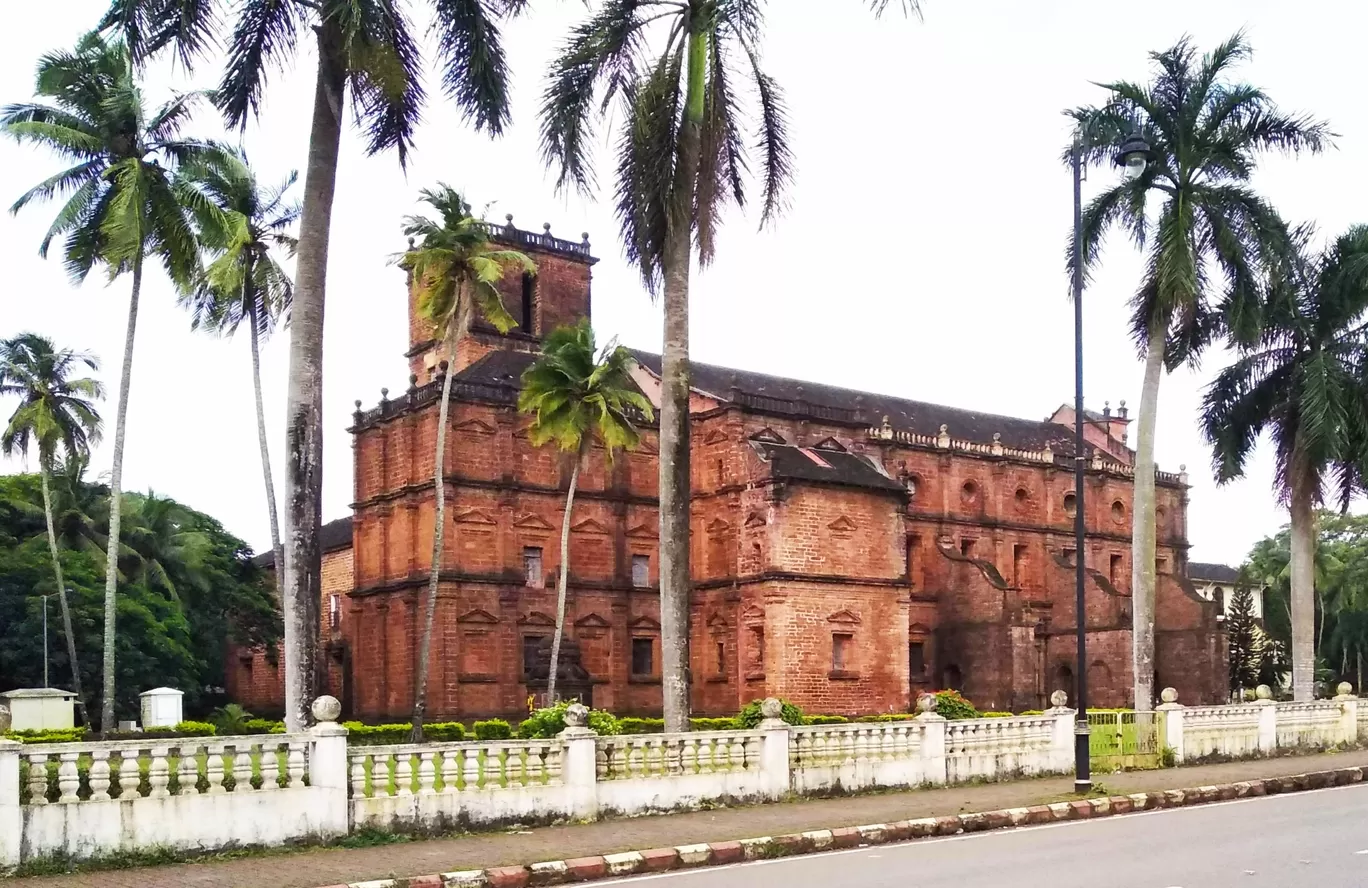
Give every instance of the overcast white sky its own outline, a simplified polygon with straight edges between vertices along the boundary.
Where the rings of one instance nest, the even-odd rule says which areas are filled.
[[[1315,220],[1328,235],[1367,219],[1368,106],[1363,102],[1360,52],[1368,8],[1348,0],[1100,3],[1095,0],[925,0],[925,21],[873,20],[856,0],[785,0],[769,4],[766,63],[788,92],[798,168],[791,211],[763,233],[749,216],[729,218],[716,264],[694,280],[691,335],[694,359],[1006,414],[1041,418],[1072,396],[1072,334],[1063,252],[1070,219],[1070,183],[1058,157],[1069,135],[1061,109],[1101,98],[1092,81],[1147,77],[1147,55],[1189,32],[1205,48],[1246,27],[1257,54],[1244,73],[1286,108],[1325,116],[1340,135],[1338,149],[1318,158],[1267,160],[1254,183],[1292,220]],[[406,320],[402,278],[386,259],[403,246],[398,224],[421,188],[445,180],[523,227],[573,238],[588,230],[597,254],[593,309],[596,329],[636,347],[659,349],[659,314],[622,258],[609,203],[554,195],[537,153],[535,113],[547,60],[584,5],[544,0],[507,32],[514,79],[514,127],[497,143],[472,134],[440,99],[430,104],[407,176],[392,156],[365,157],[355,132],[344,135],[329,274],[325,368],[325,519],[346,514],[352,490],[351,447],[345,429],[356,398],[372,407],[382,386],[406,388]],[[146,283],[139,324],[125,469],[129,489],[154,489],[212,514],[259,550],[269,546],[248,375],[248,343],[193,336],[165,278],[153,273]],[[112,423],[129,282],[69,284],[56,257],[41,261],[36,248],[56,207],[40,206],[0,218],[0,337],[31,329],[102,357]],[[1185,463],[1192,477],[1190,535],[1194,560],[1239,562],[1252,543],[1287,520],[1270,493],[1272,459],[1264,446],[1245,480],[1216,489],[1195,421],[1202,387],[1227,358],[1213,351],[1198,372],[1181,370],[1162,383],[1157,460],[1166,471]],[[1126,333],[1126,303],[1141,267],[1138,255],[1118,238],[1086,297],[1086,392],[1089,406],[1138,404],[1141,368]],[[73,43],[107,6],[107,0],[10,1],[0,38],[0,102],[28,100],[38,54]],[[250,158],[269,182],[304,164],[313,77],[308,51],[270,83],[265,116],[244,135]],[[58,169],[50,155],[7,142],[0,145],[0,205]],[[266,345],[263,361],[271,446],[279,479],[287,352],[284,336]],[[159,102],[171,88],[213,84],[218,66],[210,62],[190,81],[168,64],[149,76],[148,98]],[[219,122],[206,110],[196,131],[219,136]],[[108,471],[110,446],[94,458],[97,471]],[[602,167],[603,197],[610,197],[611,170]]]

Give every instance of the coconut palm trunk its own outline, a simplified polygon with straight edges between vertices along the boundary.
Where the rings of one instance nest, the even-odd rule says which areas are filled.
[[[411,736],[412,742],[423,742],[423,728],[433,632],[445,533],[445,492],[444,467],[454,362],[454,348],[449,350],[449,360],[442,365],[443,383],[438,415],[438,424],[434,457],[434,490],[435,512],[430,573],[424,613],[424,626],[421,635],[416,669],[415,692]]]
[[[1154,706],[1154,686],[1156,571],[1156,472],[1154,452],[1158,394],[1164,367],[1165,325],[1155,324],[1148,342],[1138,421],[1134,485],[1132,541],[1132,577],[1134,708],[1144,712]]]
[[[317,694],[321,554],[319,538],[322,484],[322,367],[324,304],[331,212],[335,193],[346,73],[337,52],[341,42],[335,22],[325,22],[318,31],[318,67],[297,256],[289,361],[286,428],[287,509],[284,548],[285,587],[282,601],[286,668],[286,726],[289,731],[300,731],[309,724],[311,703]]]
[[[1315,616],[1314,572],[1315,529],[1313,480],[1301,465],[1302,459],[1294,454],[1292,458],[1292,476],[1290,488],[1290,557],[1292,672],[1292,687],[1294,700],[1301,702],[1313,700],[1314,694],[1315,642],[1314,632]]]
[[[691,223],[697,174],[701,155],[701,127],[704,110],[704,79],[708,49],[708,33],[702,29],[689,36],[687,86],[684,115],[679,130],[676,170],[663,261],[664,334],[663,339],[659,447],[660,571],[661,575],[662,685],[665,731],[682,732],[689,730],[690,504],[690,454],[688,304],[693,239]]]
[[[265,419],[260,367],[259,342],[260,321],[256,307],[252,306],[248,311],[253,384],[260,454],[265,489],[277,590],[283,601],[284,586],[283,549],[279,528],[275,489],[271,467]]]
[[[82,724],[88,729],[91,725],[83,691],[69,604],[58,550],[50,489],[50,454],[40,453],[39,465],[48,541],[53,568],[68,656],[72,671],[72,689],[76,697],[76,704]]]
[[[132,364],[143,267],[143,249],[140,243],[133,261],[132,283],[115,421],[110,486],[109,524],[106,557],[103,641],[101,731],[107,733],[117,727],[115,711],[115,656],[118,565],[122,496],[122,468]]]
[[[557,700],[557,681],[561,647],[566,616],[570,534],[574,501],[581,467],[587,447],[587,438],[575,455],[575,460],[569,482],[561,533],[560,563],[558,580],[556,621],[549,664],[547,696],[547,705],[554,705]]]

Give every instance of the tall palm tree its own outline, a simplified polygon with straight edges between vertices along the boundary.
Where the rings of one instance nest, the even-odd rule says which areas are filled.
[[[15,394],[22,400],[0,436],[0,452],[7,456],[27,453],[31,444],[36,445],[48,542],[69,660],[73,673],[73,690],[82,723],[89,727],[90,723],[80,676],[69,602],[60,559],[50,480],[57,455],[67,460],[83,460],[102,434],[102,420],[93,402],[103,397],[103,388],[96,379],[75,375],[82,369],[97,371],[100,363],[92,354],[57,348],[50,339],[29,332],[0,342],[0,395]]]
[[[434,465],[435,512],[433,545],[423,633],[420,644],[412,721],[413,742],[422,742],[431,646],[445,530],[445,485],[444,462],[455,351],[477,314],[504,333],[517,324],[506,309],[496,286],[508,268],[519,268],[525,273],[535,273],[536,267],[530,258],[516,250],[492,249],[487,226],[471,215],[470,207],[455,189],[441,183],[436,190],[424,189],[420,197],[439,213],[439,220],[413,215],[405,219],[403,233],[420,241],[398,259],[411,274],[418,316],[431,325],[448,358],[442,363],[443,383],[439,408]]]
[[[1145,710],[1153,706],[1156,518],[1154,441],[1159,384],[1164,370],[1194,359],[1223,325],[1238,339],[1248,339],[1257,328],[1259,279],[1287,249],[1287,230],[1275,211],[1248,184],[1259,156],[1270,151],[1318,152],[1331,143],[1326,125],[1307,116],[1283,114],[1261,89],[1232,79],[1232,68],[1251,55],[1243,34],[1238,34],[1201,57],[1187,37],[1165,51],[1150,54],[1156,71],[1148,85],[1122,81],[1102,85],[1110,94],[1102,107],[1085,107],[1069,112],[1078,122],[1087,165],[1108,165],[1122,143],[1138,130],[1150,145],[1153,157],[1141,175],[1102,192],[1084,208],[1081,251],[1086,272],[1096,263],[1105,234],[1118,227],[1148,254],[1146,272],[1132,301],[1131,333],[1146,362],[1137,429],[1132,540],[1134,707]],[[1148,218],[1145,212],[1153,199],[1159,211]]]
[[[793,171],[785,104],[780,86],[761,68],[759,47],[763,24],[761,0],[690,0],[668,5],[637,0],[609,0],[573,31],[552,66],[541,109],[542,149],[545,162],[557,171],[557,186],[589,192],[595,184],[589,157],[594,125],[617,100],[622,122],[618,139],[616,206],[626,253],[652,296],[662,295],[664,320],[660,404],[659,465],[660,560],[663,699],[666,731],[687,731],[689,710],[688,665],[690,576],[689,553],[690,520],[688,313],[690,270],[696,244],[700,266],[710,263],[716,251],[715,234],[721,211],[730,202],[743,206],[747,196],[743,176],[748,167],[743,101],[747,85],[754,89],[763,225],[780,210]]]
[[[545,339],[542,355],[523,372],[518,409],[533,416],[528,435],[534,447],[554,442],[562,452],[574,454],[562,525],[556,623],[552,645],[548,683],[548,705],[555,702],[558,666],[566,612],[571,518],[580,470],[591,441],[597,438],[610,461],[618,448],[634,448],[640,439],[635,417],[653,418],[650,402],[632,382],[633,357],[626,348],[611,342],[599,353],[588,318],[575,325],[557,328]]]
[[[1294,236],[1297,253],[1271,290],[1260,340],[1217,376],[1205,392],[1202,429],[1213,448],[1213,468],[1220,484],[1239,477],[1260,433],[1268,429],[1277,454],[1275,485],[1290,508],[1292,661],[1293,691],[1297,701],[1313,697],[1316,643],[1315,624],[1315,506],[1329,483],[1343,503],[1363,487],[1361,471],[1368,439],[1368,225],[1350,229],[1318,256],[1304,256],[1310,230],[1300,229]]]
[[[244,154],[233,152],[216,163],[195,164],[184,171],[185,186],[201,191],[207,208],[195,215],[201,245],[210,251],[212,259],[182,298],[182,303],[192,311],[192,328],[209,330],[225,336],[233,335],[245,319],[248,323],[252,378],[259,445],[277,587],[284,597],[284,558],[266,430],[260,368],[260,339],[270,334],[278,324],[287,323],[293,294],[293,282],[277,260],[273,247],[294,255],[298,242],[289,232],[301,213],[298,204],[287,200],[287,194],[298,178],[294,171],[279,185],[271,189],[260,185]]]
[[[425,99],[420,53],[404,9],[396,0],[240,0],[231,5],[233,20],[217,102],[231,126],[243,126],[259,109],[268,75],[290,64],[301,36],[314,35],[317,52],[314,98],[298,246],[287,396],[285,595],[286,721],[290,730],[301,730],[308,722],[317,684],[321,552],[318,531],[321,523],[323,314],[330,229],[344,111],[348,91],[370,154],[393,148],[405,165]],[[528,0],[432,0],[433,24],[442,71],[442,88],[476,129],[500,135],[509,119],[507,66],[499,24],[525,8]],[[113,0],[102,26],[122,32],[141,59],[172,47],[185,64],[216,48],[215,22],[228,0]]]
[[[106,574],[102,717],[101,726],[106,732],[114,726],[114,654],[123,453],[137,314],[146,259],[159,260],[174,283],[188,283],[198,267],[196,240],[173,180],[173,170],[182,163],[215,155],[220,149],[180,136],[199,95],[178,95],[156,110],[147,109],[133,71],[131,55],[123,42],[92,34],[82,38],[73,52],[61,51],[40,58],[34,93],[52,104],[29,103],[6,106],[0,114],[0,131],[22,142],[42,145],[73,165],[31,188],[10,207],[15,213],[32,201],[64,197],[66,201],[40,244],[40,255],[45,256],[54,238],[64,236],[65,265],[73,280],[81,282],[98,263],[106,266],[111,278],[131,272],[132,281],[114,432]]]

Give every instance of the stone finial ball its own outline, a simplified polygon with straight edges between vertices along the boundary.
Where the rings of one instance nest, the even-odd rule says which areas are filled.
[[[1340,696],[1353,696],[1353,685],[1345,680],[1337,685],[1337,694]]]
[[[1052,706],[1056,708],[1064,708],[1068,702],[1068,693],[1061,689],[1058,689],[1051,693],[1050,700]]]
[[[12,723],[12,716],[10,710],[6,705],[0,704],[0,735],[10,730]]]
[[[761,713],[764,719],[778,719],[782,718],[782,704],[777,698],[769,697],[762,701],[761,706]]]
[[[934,695],[927,693],[923,693],[918,696],[917,701],[917,709],[919,713],[926,713],[933,712],[936,707],[937,701]]]
[[[1171,687],[1167,687],[1162,690],[1161,695],[1161,702],[1168,704],[1176,703],[1178,699],[1178,695],[1177,690]]]
[[[576,702],[569,705],[566,709],[564,716],[564,722],[567,727],[579,728],[583,728],[587,726],[589,711],[585,704]]]
[[[1271,700],[1274,695],[1270,686],[1266,684],[1261,684],[1256,687],[1255,692],[1256,699],[1261,700]]]
[[[316,721],[322,723],[335,722],[341,713],[341,703],[336,697],[324,695],[317,698],[313,703],[311,708],[312,714]]]

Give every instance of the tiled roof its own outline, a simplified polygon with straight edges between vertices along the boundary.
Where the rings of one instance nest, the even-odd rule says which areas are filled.
[[[759,455],[770,464],[770,476],[782,480],[794,480],[851,486],[904,493],[904,488],[875,467],[869,460],[857,454],[823,449],[815,450],[792,445],[755,441],[754,445]]]
[[[353,520],[351,516],[346,516],[323,524],[320,529],[320,549],[324,553],[351,547],[353,542],[352,527]],[[274,553],[268,550],[257,555],[253,559],[253,563],[261,567],[274,568]]]
[[[1189,562],[1187,573],[1189,578],[1193,580],[1201,580],[1213,582],[1236,583],[1240,574],[1236,568],[1223,564],[1213,563]]]

